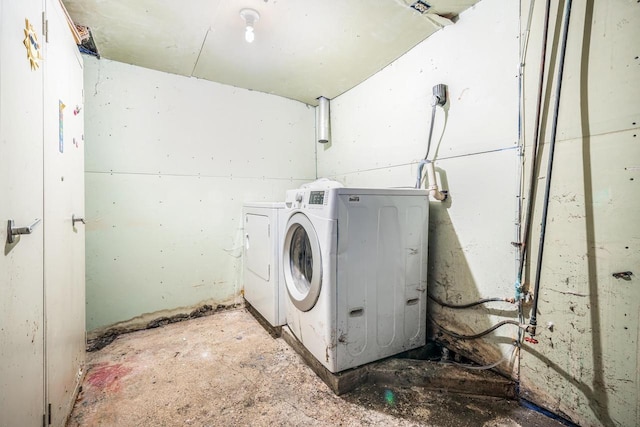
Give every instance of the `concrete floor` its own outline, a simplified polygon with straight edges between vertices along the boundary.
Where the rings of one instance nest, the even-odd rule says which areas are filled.
[[[282,339],[273,339],[245,309],[235,309],[200,318],[119,336],[114,342],[101,350],[88,355],[86,377],[67,426],[376,426],[530,426],[541,427],[562,425],[538,413],[525,409],[513,401],[426,391],[418,387],[383,387],[367,384],[343,396],[336,396]]]

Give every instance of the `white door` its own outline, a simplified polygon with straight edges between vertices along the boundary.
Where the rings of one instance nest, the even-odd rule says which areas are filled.
[[[265,282],[271,281],[272,247],[272,242],[270,233],[271,225],[270,216],[250,213],[247,213],[245,217],[245,260],[247,269],[253,273]],[[247,297],[245,289],[245,299]]]
[[[42,95],[43,75],[41,67],[32,69],[25,44],[32,47],[32,58],[37,58],[36,43],[42,41],[42,0],[22,0],[18,1],[0,1],[0,254],[0,426],[39,426],[43,424],[44,406],[43,233],[42,223],[34,228],[31,234],[19,236],[13,244],[7,244],[7,220],[14,220],[17,227],[27,226],[43,216],[43,159],[42,140],[43,124]],[[30,38],[25,36],[25,18],[31,23],[34,31]]]
[[[286,288],[290,299],[296,308],[304,312],[311,310],[315,305],[321,292],[322,280],[322,262],[319,243],[315,229],[307,216],[301,213],[296,213],[288,220],[285,230],[283,257],[283,269]]]
[[[85,292],[84,223],[72,221],[72,217],[80,218],[84,216],[83,66],[82,59],[73,39],[64,14],[58,0],[46,0],[46,16],[48,23],[48,36],[45,44],[44,79],[44,280],[45,292],[47,401],[49,405],[51,425],[62,426],[73,404],[73,400],[84,361],[85,347]]]

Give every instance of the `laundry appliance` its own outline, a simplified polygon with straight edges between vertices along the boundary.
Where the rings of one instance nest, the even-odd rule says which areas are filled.
[[[424,345],[426,340],[428,191],[412,189],[376,189],[340,187],[332,181],[320,181],[286,193],[284,237],[282,252],[282,268],[286,291],[286,316],[289,329],[308,351],[331,372],[336,373]]]
[[[285,324],[285,310],[284,305],[285,297],[284,284],[282,279],[281,258],[280,254],[282,243],[282,226],[284,203],[256,202],[246,202],[243,207],[244,249],[244,299],[272,326],[280,326]]]

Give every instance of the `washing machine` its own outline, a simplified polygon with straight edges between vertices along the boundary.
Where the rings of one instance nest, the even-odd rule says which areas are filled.
[[[272,326],[280,326],[285,324],[285,294],[282,274],[280,253],[282,244],[282,227],[283,211],[285,206],[283,202],[276,203],[264,202],[246,202],[243,207],[244,249],[244,299]]]
[[[336,373],[424,345],[426,339],[428,196],[427,190],[347,188],[324,181],[287,191],[284,211],[286,219],[282,252],[282,268],[286,291],[286,316],[289,329],[308,351],[331,372]]]

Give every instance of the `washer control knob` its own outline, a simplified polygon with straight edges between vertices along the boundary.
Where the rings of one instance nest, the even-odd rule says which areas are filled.
[[[296,196],[295,200],[298,202],[302,202],[303,198],[303,194],[301,193],[297,193]]]

